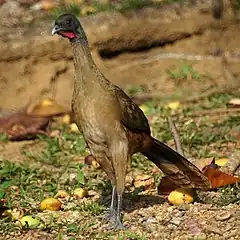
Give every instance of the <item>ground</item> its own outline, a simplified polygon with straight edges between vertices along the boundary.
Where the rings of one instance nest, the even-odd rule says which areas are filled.
[[[199,166],[207,165],[212,158],[236,158],[240,147],[240,127],[239,106],[228,104],[231,99],[240,98],[239,85],[239,27],[228,14],[222,21],[213,20],[205,5],[190,10],[187,8],[164,11],[149,9],[123,14],[104,14],[83,18],[82,21],[86,29],[94,58],[102,71],[110,80],[124,88],[143,108],[151,126],[153,136],[175,148],[173,138],[166,119],[169,115],[176,123],[186,156]],[[124,224],[129,228],[125,231],[108,231],[102,221],[102,217],[110,201],[110,185],[104,173],[98,168],[84,164],[84,159],[87,153],[82,135],[77,132],[71,132],[68,126],[57,125],[53,137],[39,137],[34,140],[14,142],[7,140],[2,134],[0,146],[0,196],[3,200],[2,207],[39,218],[40,223],[37,227],[21,226],[17,220],[5,215],[0,217],[0,239],[239,239],[240,226],[239,187],[234,185],[224,187],[210,193],[204,197],[198,193],[193,204],[177,206],[170,205],[164,196],[158,194],[157,187],[162,176],[161,172],[152,164],[140,155],[133,156],[132,170],[129,174],[124,200]],[[0,89],[0,109],[5,111],[22,107],[34,98],[53,97],[69,109],[73,84],[73,71],[71,50],[66,41],[49,35],[51,24],[46,21],[36,26],[26,26],[19,31],[7,30],[1,34],[0,65],[1,72]],[[59,211],[43,211],[39,209],[40,203],[44,198],[54,196],[60,189],[65,191],[70,195],[61,199],[63,208]],[[85,187],[89,193],[89,197],[81,199],[74,197],[73,191],[78,187]],[[142,187],[136,187],[136,178],[145,179],[146,175],[151,182],[143,180]]]

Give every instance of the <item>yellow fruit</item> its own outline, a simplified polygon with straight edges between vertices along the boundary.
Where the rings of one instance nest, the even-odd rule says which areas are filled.
[[[15,208],[13,210],[9,209],[5,211],[4,210],[3,216],[9,216],[11,217],[13,221],[17,220],[23,217],[24,215],[24,214],[23,210]]]
[[[61,209],[61,203],[58,199],[52,198],[47,198],[43,200],[40,205],[40,208],[42,211],[45,210],[57,211]]]
[[[226,158],[223,158],[215,160],[215,164],[216,164],[221,167],[225,165],[225,164],[230,160]]]
[[[143,104],[138,107],[145,113],[143,114],[147,114],[149,111],[149,107],[147,105]]]
[[[57,198],[67,198],[69,195],[66,191],[62,190],[59,190],[54,197]]]
[[[78,132],[79,131],[77,125],[74,123],[70,124],[69,128],[70,126],[70,131],[73,132]]]
[[[169,194],[168,199],[169,203],[174,204],[172,205],[177,205],[192,203],[193,201],[193,197],[191,193],[185,190],[181,189],[177,189],[173,191]]]
[[[95,160],[93,160],[92,163],[93,168],[97,169],[101,168],[100,167],[99,163]]]
[[[49,99],[46,99],[42,100],[41,104],[40,102],[41,106],[47,107],[45,106],[50,106],[54,105],[53,100]]]
[[[181,104],[180,103],[179,101],[173,101],[175,102],[171,102],[167,104],[167,107],[173,110],[175,110],[179,108]]]
[[[23,217],[19,220],[23,227],[24,226],[29,227],[31,228],[36,227],[40,224],[40,220],[36,218],[32,217],[34,216],[28,215]]]
[[[86,189],[82,188],[76,188],[73,192],[73,196],[77,198],[81,199],[85,197],[88,197],[88,193]]]
[[[71,120],[70,115],[68,114],[64,114],[63,116],[57,117],[55,119],[58,123],[66,125],[69,125]]]

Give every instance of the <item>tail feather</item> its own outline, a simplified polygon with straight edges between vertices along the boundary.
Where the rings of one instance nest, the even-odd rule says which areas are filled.
[[[142,152],[142,153],[165,173],[168,177],[173,182],[180,187],[185,188],[206,189],[210,187],[209,181],[197,167],[190,162],[184,157],[166,145],[155,139],[153,139],[153,143],[150,149],[146,151]]]

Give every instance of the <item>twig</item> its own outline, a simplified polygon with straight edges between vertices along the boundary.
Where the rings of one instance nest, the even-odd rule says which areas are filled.
[[[172,117],[168,117],[168,122],[171,132],[172,132],[175,144],[176,151],[183,156],[184,156],[184,152],[181,145],[180,137],[177,130],[176,126],[171,118]]]

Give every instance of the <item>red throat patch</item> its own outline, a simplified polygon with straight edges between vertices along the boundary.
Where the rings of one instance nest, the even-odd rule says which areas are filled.
[[[67,38],[72,39],[76,37],[76,34],[71,32],[61,32],[60,34],[65,37],[69,37]]]

